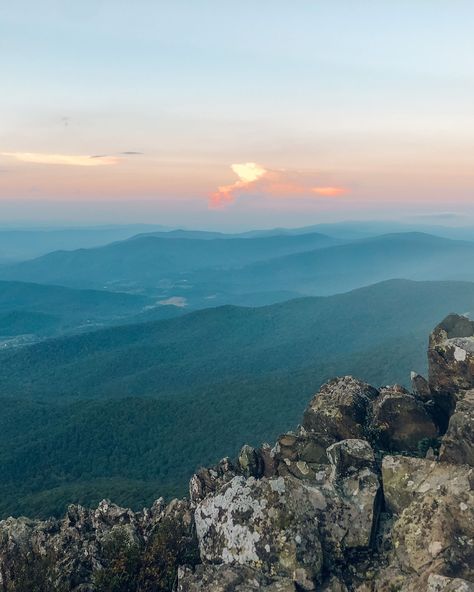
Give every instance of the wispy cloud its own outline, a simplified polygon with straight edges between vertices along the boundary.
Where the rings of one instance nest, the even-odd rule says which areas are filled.
[[[38,164],[60,165],[71,166],[77,166],[86,167],[116,165],[120,160],[116,157],[105,155],[76,155],[54,154],[15,152],[2,152],[1,155],[12,158],[22,162]]]
[[[232,164],[231,169],[238,178],[234,183],[221,186],[209,197],[209,208],[214,209],[223,208],[232,203],[241,195],[258,193],[264,195],[278,197],[334,197],[342,195],[349,191],[346,187],[334,185],[318,185],[318,174],[296,171],[267,169],[254,162],[238,164]]]

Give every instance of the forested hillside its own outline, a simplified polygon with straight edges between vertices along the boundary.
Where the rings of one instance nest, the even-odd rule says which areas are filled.
[[[324,298],[306,298],[261,308],[224,307],[200,311],[171,320],[119,327],[67,338],[55,339],[2,354],[0,385],[3,412],[0,418],[0,465],[2,469],[0,508],[3,515],[32,512],[41,515],[60,512],[70,500],[92,503],[104,497],[136,507],[163,494],[184,492],[189,475],[199,466],[236,452],[243,440],[257,445],[261,439],[272,440],[289,422],[296,422],[306,403],[322,382],[336,375],[354,374],[375,384],[407,382],[410,370],[425,371],[425,341],[431,325],[451,311],[468,312],[474,310],[474,283],[390,281],[342,295]]]

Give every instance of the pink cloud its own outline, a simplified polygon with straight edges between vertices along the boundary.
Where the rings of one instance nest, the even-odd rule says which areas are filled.
[[[221,186],[209,197],[209,209],[215,209],[224,208],[228,205],[234,203],[239,196],[258,193],[262,195],[280,198],[303,197],[334,197],[342,195],[349,191],[346,187],[334,185],[319,185],[317,175],[296,171],[266,169],[257,163],[250,162],[241,164],[232,164],[231,168],[238,178],[234,183]]]

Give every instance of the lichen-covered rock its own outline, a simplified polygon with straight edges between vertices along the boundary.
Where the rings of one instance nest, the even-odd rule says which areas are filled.
[[[372,546],[374,529],[377,523],[380,510],[380,485],[379,478],[375,471],[375,458],[372,450],[367,441],[352,439],[333,444],[328,450],[328,455],[332,468],[328,478],[320,488],[326,504],[319,516],[323,545],[327,551],[327,563],[334,564],[345,559],[348,553],[354,550],[368,549]]]
[[[457,494],[470,490],[471,486],[474,481],[474,470],[465,466],[456,466],[427,459],[402,456],[384,456],[382,464],[382,475],[385,501],[390,511],[398,514],[415,501],[419,500],[428,493],[446,492]]]
[[[431,574],[428,579],[427,592],[474,592],[474,583],[458,578],[451,578],[435,574]]]
[[[94,511],[78,506],[70,506],[63,520],[34,521],[23,518],[0,521],[0,588],[6,592],[45,590],[49,592],[94,592],[99,589],[98,582],[118,576],[126,583],[128,577],[137,579],[140,564],[145,578],[146,563],[137,559],[140,552],[145,559],[151,543],[165,520],[173,538],[172,548],[176,550],[183,546],[192,554],[193,542],[193,516],[188,502],[175,500],[166,506],[160,498],[149,510],[136,513],[104,500]],[[155,568],[153,577],[167,579],[166,569],[171,574],[178,568],[172,561],[179,561],[178,551],[175,559],[165,553],[166,543],[160,553],[164,559]],[[135,563],[133,569],[137,572],[127,573],[123,566],[132,559]]]
[[[296,592],[294,580],[287,578],[271,578],[259,571],[246,566],[214,565],[201,565],[193,570],[189,568],[182,568],[179,573],[177,592]]]
[[[238,458],[238,463],[242,474],[247,477],[254,477],[258,478],[264,475],[264,460],[258,450],[248,445],[244,445],[241,449]]]
[[[434,493],[430,492],[408,506],[394,524],[392,537],[394,545],[394,554],[401,569],[415,574],[422,581],[432,573],[449,576],[455,575],[471,582],[474,578],[474,497],[471,492],[456,494],[438,492]]]
[[[303,422],[303,427],[313,440],[320,443],[320,454],[314,456],[316,462],[328,462],[325,453],[326,448],[335,442],[346,439],[365,437],[365,428],[371,401],[377,396],[378,391],[369,385],[350,376],[334,379],[323,386],[318,394],[313,398],[304,415]]]
[[[409,592],[427,588],[428,579],[433,575],[461,578],[470,581],[474,578],[474,469],[464,466],[406,457],[384,457],[382,471],[385,498],[388,509],[397,514],[390,532],[391,548],[388,558],[388,565],[378,574],[379,588],[382,592],[391,588],[387,583],[393,581],[395,576],[399,581],[398,589]]]
[[[204,562],[247,566],[260,569],[266,573],[293,578],[308,589],[319,577],[322,566],[322,556],[317,515],[313,497],[303,485],[296,480],[282,477],[258,480],[251,478],[236,477],[217,494],[206,498],[197,506],[195,516],[197,533],[200,545],[201,557]]]
[[[385,502],[390,511],[399,514],[413,502],[419,500],[429,493],[435,495],[445,493],[457,495],[470,491],[474,483],[474,470],[466,466],[457,466],[425,459],[401,456],[385,456],[382,463],[382,477]]]
[[[428,380],[421,375],[415,372],[411,372],[411,382],[412,388],[414,393],[424,400],[429,400],[431,397],[431,391]]]
[[[309,589],[320,573],[322,562],[321,546],[325,553],[325,566],[343,562],[350,551],[371,548],[380,507],[380,482],[376,471],[374,453],[367,441],[352,439],[336,443],[327,450],[331,467],[314,475],[312,479],[302,480],[290,476],[259,480],[236,477],[216,494],[209,495],[197,506],[195,516],[202,560],[206,562],[248,566],[260,569],[270,574],[291,577],[304,589]]]
[[[379,396],[374,403],[370,428],[374,440],[381,449],[399,452],[417,452],[423,440],[434,440],[438,435],[438,430],[433,420],[426,410],[422,402],[409,393],[402,387],[396,385],[382,389]]]
[[[461,399],[457,401],[455,411],[449,421],[447,432],[443,438],[440,453],[440,460],[447,462],[459,464],[467,464],[474,467],[474,390],[470,390]]]
[[[358,439],[348,439],[332,445],[327,449],[327,453],[330,463],[334,469],[335,478],[344,478],[357,472],[362,469],[367,468],[375,471],[375,458],[373,450],[367,441]]]
[[[463,316],[451,314],[436,327],[430,336],[428,353],[429,363],[429,380],[431,390],[442,394],[455,394],[460,391],[474,389],[474,322]]]
[[[223,458],[216,466],[209,468],[202,468],[192,476],[189,485],[189,495],[192,503],[197,503],[203,499],[209,494],[219,490],[224,485],[230,481],[238,474],[238,470],[230,460],[229,458]]]

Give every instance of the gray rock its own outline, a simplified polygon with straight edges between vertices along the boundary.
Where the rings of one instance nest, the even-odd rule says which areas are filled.
[[[334,379],[323,386],[319,393],[315,395],[306,411],[303,420],[303,427],[313,440],[313,456],[317,462],[328,462],[324,450],[335,442],[346,439],[355,438],[364,438],[366,424],[371,402],[377,396],[378,391],[369,385],[350,376]],[[320,449],[319,454],[315,443],[319,443]]]
[[[446,434],[443,438],[440,453],[440,460],[443,461],[458,464],[466,464],[474,467],[474,390],[470,390],[457,402],[454,414],[451,416]]]
[[[474,592],[474,583],[458,578],[451,578],[435,574],[431,574],[428,579],[427,592]]]
[[[217,491],[236,476],[238,471],[229,458],[223,458],[216,466],[209,468],[202,468],[195,474],[192,477],[189,484],[189,494],[191,502],[195,504],[199,502],[209,494]]]
[[[397,385],[382,389],[379,396],[373,404],[373,412],[370,427],[373,439],[379,447],[389,451],[403,452],[407,451],[417,452],[423,440],[434,440],[438,435],[438,428],[426,410],[422,402],[409,393],[402,387]]]
[[[222,564],[220,565],[198,565],[194,570],[184,567],[179,570],[177,592],[296,592],[294,580],[287,578],[271,578],[259,571],[245,566],[233,566]]]
[[[428,380],[421,375],[415,372],[411,372],[411,382],[412,388],[414,393],[424,400],[429,400],[431,397],[431,391]]]
[[[382,478],[385,501],[389,510],[398,514],[414,502],[420,500],[428,493],[435,495],[443,493],[448,493],[454,495],[460,495],[471,490],[474,480],[474,470],[466,466],[457,466],[425,459],[401,456],[385,456],[382,463]]]
[[[263,476],[265,470],[264,461],[259,452],[249,445],[244,445],[240,451],[238,459],[238,463],[240,468],[240,472],[245,476],[248,477],[252,476],[258,478]]]
[[[333,467],[336,478],[341,479],[353,474],[365,468],[375,471],[375,458],[373,450],[367,441],[358,439],[348,439],[332,445],[327,449],[327,454],[330,462]]]
[[[318,581],[323,562],[315,502],[310,492],[298,481],[281,477],[257,481],[253,478],[236,477],[217,494],[206,498],[197,506],[195,513],[196,528],[199,541],[202,561],[208,563],[220,563],[232,565],[244,565],[261,570],[265,573],[296,579],[300,583]]]
[[[454,395],[460,391],[474,389],[474,322],[463,316],[452,314],[445,318],[434,330],[430,336],[428,353],[429,365],[429,380],[431,390],[446,395]]]

